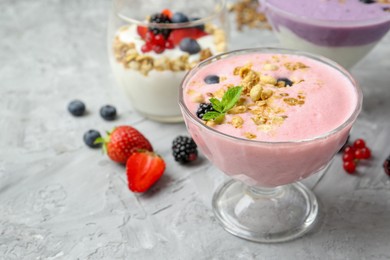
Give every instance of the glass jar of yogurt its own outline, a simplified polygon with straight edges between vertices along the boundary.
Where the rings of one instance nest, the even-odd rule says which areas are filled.
[[[216,54],[227,50],[228,36],[228,21],[227,12],[224,0],[199,1],[126,0],[114,0],[109,22],[108,35],[108,44],[109,58],[114,75],[123,91],[126,95],[134,109],[149,119],[162,122],[179,122],[183,120],[178,103],[178,96],[180,84],[186,72],[200,62]]]

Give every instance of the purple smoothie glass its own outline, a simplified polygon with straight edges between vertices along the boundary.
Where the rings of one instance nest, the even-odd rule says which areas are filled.
[[[390,4],[379,3],[365,4],[361,1],[349,2],[347,7],[343,1],[325,1],[313,0],[291,1],[265,0],[259,0],[262,10],[265,14],[281,44],[284,47],[306,51],[325,56],[337,62],[345,68],[350,68],[363,58],[368,53],[369,53],[390,29]]]

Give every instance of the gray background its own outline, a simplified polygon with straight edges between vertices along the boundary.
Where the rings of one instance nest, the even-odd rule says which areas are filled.
[[[359,168],[359,174],[352,176],[343,173],[339,154],[326,170],[305,180],[321,201],[321,220],[315,229],[303,238],[283,244],[258,244],[239,239],[225,232],[216,221],[211,210],[211,198],[214,190],[225,180],[224,176],[201,155],[197,163],[190,166],[181,166],[174,162],[170,149],[171,141],[178,135],[187,133],[184,124],[162,124],[146,120],[135,112],[116,87],[108,62],[106,39],[107,18],[110,7],[110,1],[74,0],[58,1],[0,0],[0,203],[0,259],[390,259],[390,178],[384,174],[381,164],[390,152],[389,120],[390,106],[390,34],[363,60],[351,71],[363,88],[364,96],[363,110],[352,132],[352,139],[359,137],[365,138],[375,157]],[[143,132],[167,163],[167,170],[162,178],[149,192],[139,195],[132,194],[126,186],[125,169],[111,162],[97,150],[88,149],[82,142],[82,134],[92,127],[102,132],[120,124],[130,124]],[[238,48],[278,44],[271,32],[257,30],[233,31],[231,49]],[[74,98],[85,100],[89,115],[74,119],[66,110],[67,103]],[[104,122],[97,112],[104,104],[114,104],[121,115],[115,122]]]

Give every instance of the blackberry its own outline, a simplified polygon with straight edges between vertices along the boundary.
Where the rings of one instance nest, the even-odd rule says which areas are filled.
[[[150,17],[149,22],[154,23],[164,24],[168,23],[172,23],[171,19],[167,16],[165,14],[159,13],[155,13],[157,14],[154,14]],[[161,34],[163,35],[165,39],[167,39],[171,31],[171,29],[167,29],[157,28],[150,27],[149,30],[150,31],[155,35]]]
[[[211,103],[200,103],[200,104],[196,112],[197,117],[201,119],[203,119],[204,114],[206,114],[206,113],[211,111],[215,111]]]
[[[185,164],[193,161],[197,159],[198,155],[197,146],[196,144],[191,137],[183,136],[178,136],[173,140],[172,145],[172,153],[175,160],[176,161],[182,164]]]

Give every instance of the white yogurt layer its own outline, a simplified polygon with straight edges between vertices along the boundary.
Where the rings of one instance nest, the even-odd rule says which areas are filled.
[[[365,56],[370,50],[374,48],[377,42],[369,44],[357,46],[340,47],[322,46],[311,43],[300,37],[286,27],[279,25],[278,30],[274,30],[281,43],[286,47],[299,50],[303,50],[321,55],[331,59],[335,61],[345,68],[349,69]]]
[[[119,84],[131,102],[134,108],[146,116],[152,119],[169,122],[182,121],[182,117],[178,103],[179,88],[186,71],[170,71],[172,70],[163,71],[151,70],[148,75],[144,75],[139,71],[130,68],[126,68],[120,63],[115,60],[114,53],[110,52],[110,60],[114,74]],[[120,40],[125,43],[135,43],[137,52],[142,53],[141,48],[145,43],[138,34],[135,25],[131,25],[126,28],[121,28],[116,34]],[[179,57],[186,53],[180,50],[178,46],[174,49],[167,49],[163,53],[158,54],[152,51],[145,54],[156,59],[164,57],[174,59]],[[212,35],[207,35],[196,40],[203,49],[209,48],[213,54],[217,53]],[[199,60],[199,54],[194,54],[189,56],[190,62]]]

